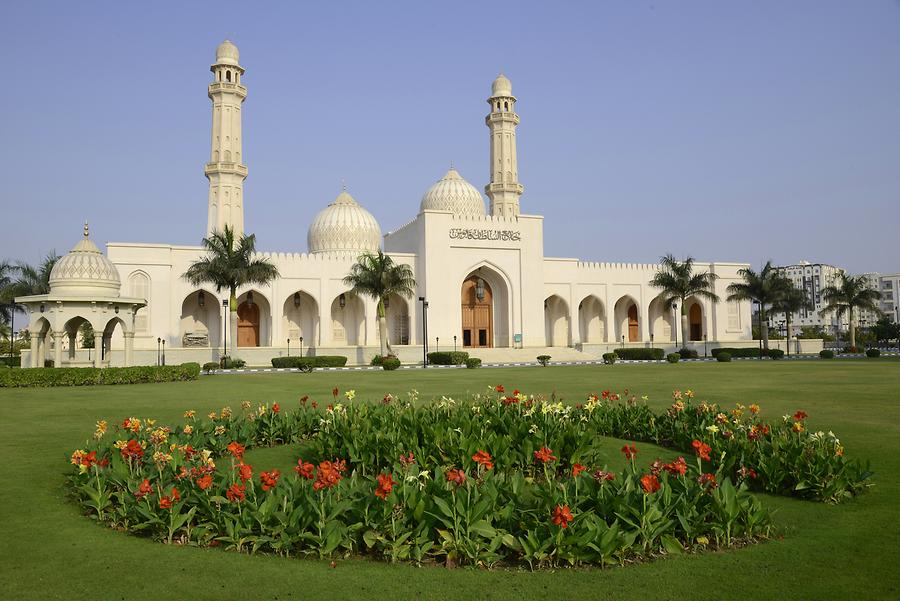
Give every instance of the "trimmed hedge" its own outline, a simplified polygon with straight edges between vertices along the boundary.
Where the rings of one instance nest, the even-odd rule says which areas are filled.
[[[724,347],[720,348],[711,349],[711,354],[715,357],[722,352],[727,352],[734,358],[757,358],[760,354],[759,348],[752,347],[738,348],[733,348]],[[763,353],[765,356],[765,351]]]
[[[674,364],[679,362],[682,356],[678,353],[671,353],[666,356],[666,360],[670,363]]]
[[[681,359],[695,359],[699,358],[699,354],[697,350],[684,347],[679,350],[678,353]]]
[[[7,370],[0,371],[0,387],[49,387],[130,384],[195,380],[199,375],[201,367],[197,362],[170,366],[145,366],[98,368],[87,367],[69,368],[42,368]]]
[[[320,355],[322,356],[303,357],[299,356],[281,357],[277,357],[270,359],[274,368],[329,367],[341,367],[346,365],[348,357],[338,356]]]
[[[232,358],[225,356],[222,363],[223,369],[241,369],[246,365],[246,361],[242,359],[238,358]]]
[[[785,354],[783,350],[779,349],[769,349],[768,354],[769,357],[774,360],[778,360],[783,359]]]
[[[427,354],[428,363],[435,365],[463,365],[469,357],[469,353],[464,351],[451,351],[449,352],[431,352]]]
[[[834,351],[829,349],[825,349],[819,352],[819,357],[822,359],[834,359],[835,355]]]
[[[21,367],[21,355],[13,355],[11,358],[8,355],[0,357],[0,365],[4,365],[10,367]]]
[[[481,367],[482,361],[480,358],[471,357],[466,359],[465,364],[467,369],[475,369]]]
[[[619,357],[614,351],[610,353],[605,353],[602,355],[603,363],[613,365]]]
[[[665,356],[665,351],[661,348],[623,348],[614,351],[618,358],[629,360],[662,360]]]
[[[716,360],[719,362],[731,362],[732,358],[731,354],[727,352],[721,352],[716,355]]]
[[[202,365],[202,370],[208,374],[209,373],[216,370],[220,368],[220,362],[214,361],[212,362],[207,362]]]
[[[880,350],[876,348],[869,348],[871,349],[867,349],[865,353],[867,357],[872,358],[876,358],[880,356]]]
[[[381,366],[384,370],[395,370],[399,368],[401,364],[401,362],[398,358],[389,356],[382,359]]]

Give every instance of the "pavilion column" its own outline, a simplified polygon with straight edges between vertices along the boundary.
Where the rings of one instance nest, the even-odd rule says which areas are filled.
[[[75,360],[77,351],[77,331],[75,332],[68,333],[69,343],[69,348],[68,355],[70,360]]]
[[[44,366],[46,359],[46,349],[49,336],[49,332],[42,334],[39,340],[38,352],[39,362],[39,366],[42,367]]]
[[[92,359],[93,367],[98,368],[102,367],[102,360],[101,358],[104,354],[104,347],[105,341],[102,336],[95,337],[94,353]],[[97,348],[96,340],[100,340],[100,348]]]
[[[60,332],[54,331],[52,335],[54,343],[54,367],[62,367],[62,342],[65,332]]]
[[[133,352],[134,332],[124,332],[124,366],[127,367],[131,366],[133,363]]]
[[[30,363],[32,368],[36,368],[40,366],[38,362],[39,354],[40,334],[35,332],[30,332]]]

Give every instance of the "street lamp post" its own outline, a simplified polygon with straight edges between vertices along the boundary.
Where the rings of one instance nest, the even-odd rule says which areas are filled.
[[[290,338],[287,338],[287,356],[290,357]]]
[[[454,352],[458,351],[457,350],[457,336],[455,335],[453,336],[454,346]]]
[[[675,335],[675,349],[677,353],[678,347],[678,330],[680,325],[677,313],[678,307],[677,303],[673,302],[671,306],[673,311],[673,328]]]
[[[422,328],[423,350],[423,368],[427,368],[427,344],[428,340],[427,333],[427,316],[428,302],[424,296],[418,298],[422,305],[423,321]]]
[[[650,333],[650,345],[651,349],[653,348],[654,344],[654,334],[652,333]]]
[[[165,349],[166,341],[164,338],[162,341],[162,366],[165,366],[166,364]]]
[[[303,354],[303,340],[304,340],[303,336],[300,336],[299,338],[300,350],[300,355],[302,358]]]
[[[158,348],[157,351],[158,351],[157,362],[157,366],[161,366],[161,342],[162,340],[159,336],[157,339]]]
[[[225,368],[225,358],[228,354],[227,337],[229,326],[229,299],[223,299],[222,301],[223,311],[223,348],[222,367]]]
[[[436,352],[439,352],[439,337],[436,337]]]
[[[708,337],[706,333],[703,334],[704,346],[704,357],[705,359],[708,355]]]
[[[755,303],[757,307],[758,319],[759,349],[758,357],[761,361],[763,352],[763,345],[762,341],[763,337],[762,330],[763,325],[762,320],[762,313],[761,309],[762,305],[759,300],[754,300],[754,305]]]

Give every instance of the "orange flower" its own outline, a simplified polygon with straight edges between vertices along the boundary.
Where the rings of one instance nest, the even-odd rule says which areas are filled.
[[[280,411],[280,407],[278,403],[274,403],[272,407],[272,410],[273,414],[278,414]]]
[[[211,474],[207,474],[202,476],[196,480],[198,486],[201,490],[205,490],[209,489],[212,485],[213,481]]]
[[[233,440],[227,447],[227,451],[233,455],[238,460],[242,459],[243,455],[245,451],[245,447]]]
[[[717,484],[715,475],[711,473],[703,473],[697,478],[698,483],[702,486],[708,486],[708,488],[713,489],[717,487]]]
[[[573,520],[573,516],[568,505],[561,506],[557,505],[553,511],[552,516],[552,522],[562,528],[567,528],[569,523]]]
[[[227,499],[232,502],[241,502],[245,500],[246,487],[244,485],[232,484],[226,493]]]
[[[621,449],[621,451],[624,455],[626,459],[630,460],[634,458],[638,452],[636,448],[633,444],[631,445],[625,444]]]
[[[674,475],[685,475],[687,471],[687,464],[683,456],[678,458],[678,459],[670,463],[664,465],[663,468],[666,471]]]
[[[475,462],[483,466],[487,470],[491,470],[493,467],[492,459],[491,455],[486,452],[480,449],[472,458]]]
[[[500,385],[496,385],[495,387],[495,391],[498,393],[504,393],[505,391],[505,389],[503,385],[502,384]]]
[[[397,483],[393,481],[391,474],[386,474],[382,473],[377,476],[377,485],[375,495],[381,499],[386,500],[387,496],[391,493],[393,486]]]
[[[237,467],[239,473],[238,475],[242,482],[246,482],[252,478],[252,466],[241,462]]]
[[[446,472],[446,479],[448,482],[452,482],[460,486],[464,484],[466,479],[466,475],[463,469],[452,468]]]
[[[697,456],[702,460],[710,460],[710,456],[709,454],[711,450],[710,446],[696,439],[692,441],[692,446],[694,449]]]
[[[555,461],[557,458],[552,453],[554,452],[546,446],[543,446],[542,448],[534,452],[533,454],[536,461],[540,461],[545,464],[551,461]]]
[[[260,475],[260,479],[262,486],[263,491],[268,491],[275,487],[280,477],[280,471],[276,469],[269,472],[263,471]]]
[[[135,497],[139,499],[143,498],[145,496],[153,493],[153,489],[148,479],[144,479],[140,485],[138,490],[135,494]]]
[[[579,463],[575,463],[572,467],[572,477],[576,477],[581,473],[586,470],[587,470],[587,467]]]
[[[159,507],[163,509],[171,509],[173,504],[169,496],[164,496],[159,499]]]
[[[650,494],[660,490],[661,486],[658,478],[655,475],[650,474],[640,477],[641,485],[645,493]]]
[[[793,415],[794,420],[797,421],[801,421],[806,418],[808,417],[808,415],[805,411],[799,410]]]
[[[136,440],[132,439],[127,442],[125,447],[120,450],[121,454],[124,459],[136,459],[140,460],[144,454],[144,450],[142,445]]]
[[[176,488],[173,487],[172,490],[171,495],[174,501],[179,501],[181,500],[181,496],[179,492]]]
[[[755,415],[756,414],[758,414],[760,410],[760,406],[757,404],[751,404],[749,407],[750,412]]]
[[[328,461],[324,461],[319,464],[317,476],[312,488],[317,491],[337,485],[342,478],[341,474],[345,468],[345,461],[337,460],[334,462]]]
[[[407,467],[415,463],[415,458],[413,453],[409,452],[406,456],[401,453],[399,460],[400,464],[404,467]]]
[[[334,387],[332,390],[333,397],[336,399],[339,393],[339,389],[338,387]]]
[[[301,457],[298,461],[298,465],[294,467],[294,471],[301,477],[306,479],[311,480],[315,477],[315,467],[312,463],[304,462]]]
[[[792,430],[797,433],[803,432],[804,428],[803,424],[799,421],[796,421],[792,426]]]

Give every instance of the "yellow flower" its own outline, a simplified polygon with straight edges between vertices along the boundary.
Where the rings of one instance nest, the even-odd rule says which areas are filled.
[[[842,446],[838,445],[836,448],[835,452],[835,456],[840,457],[844,456],[844,449]]]
[[[719,430],[719,428],[715,425],[710,425],[705,429],[711,433],[717,433]]]
[[[245,400],[241,402],[241,406],[242,410],[247,411],[250,409],[251,405],[250,401]]]
[[[193,419],[195,418],[196,412],[193,410],[189,410],[184,413],[184,417],[186,418]]]
[[[223,419],[227,419],[231,417],[232,415],[232,411],[230,407],[224,407],[221,411],[221,418]]]
[[[221,425],[217,425],[214,431],[215,436],[219,436],[225,433],[225,427]]]
[[[118,440],[114,443],[114,447],[120,450],[125,448],[127,445],[127,441],[122,440]]]
[[[70,463],[74,465],[78,465],[81,463],[81,459],[87,454],[85,450],[80,449],[73,452],[72,457],[71,455]]]
[[[801,422],[795,422],[792,426],[792,430],[797,433],[803,432],[804,428]]]
[[[146,419],[146,425],[149,427],[153,427],[156,422],[156,420],[152,419]]]
[[[758,414],[760,410],[760,406],[757,404],[750,404],[749,408],[752,414]]]
[[[694,398],[694,393],[693,391],[689,389],[684,392],[684,396],[687,398]]]
[[[184,426],[183,433],[187,435],[189,435],[193,433],[193,427],[189,424]]]
[[[98,439],[102,438],[108,429],[108,425],[106,420],[101,420],[96,423],[96,429],[94,434],[94,438]]]
[[[345,396],[348,401],[352,401],[355,396],[356,395],[355,390],[349,390],[345,392]]]

